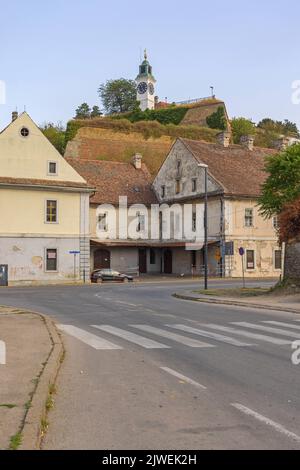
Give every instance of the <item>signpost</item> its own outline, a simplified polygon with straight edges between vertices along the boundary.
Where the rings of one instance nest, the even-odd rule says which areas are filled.
[[[73,250],[68,252],[70,253],[68,254],[74,255],[74,280],[76,280],[76,256],[80,254],[80,251]]]
[[[239,249],[239,253],[241,257],[242,261],[242,266],[243,282],[243,288],[245,288],[245,280],[244,263],[244,257],[245,251],[243,247],[240,247]]]

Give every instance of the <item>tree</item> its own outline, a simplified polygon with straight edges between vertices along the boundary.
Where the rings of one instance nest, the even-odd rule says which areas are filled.
[[[122,113],[136,110],[138,107],[138,103],[136,99],[137,89],[135,81],[122,78],[115,80],[109,80],[105,83],[100,85],[98,92],[103,104],[105,110],[107,114]]]
[[[91,117],[91,110],[88,104],[85,102],[86,103],[82,103],[76,110],[75,120],[76,119],[87,119]]]
[[[227,120],[226,120],[224,108],[221,106],[219,106],[216,112],[212,113],[211,115],[207,117],[206,121],[208,126],[213,129],[215,129],[226,130],[227,126]]]
[[[255,125],[251,120],[241,117],[237,118],[233,118],[231,122],[231,126],[232,130],[233,138],[234,143],[239,144],[240,140],[243,135],[255,135],[256,131]]]
[[[289,147],[285,150],[278,154],[268,157],[266,163],[265,170],[269,175],[262,187],[262,194],[259,199],[260,211],[263,216],[267,218],[280,213],[285,205],[292,202],[300,196],[300,145],[294,145]]]
[[[96,106],[93,106],[90,116],[92,118],[100,117],[103,114],[100,109],[99,106],[95,105]]]
[[[288,242],[294,239],[299,239],[300,233],[300,198],[287,204],[284,207],[278,218],[279,224],[279,228],[280,242]]]
[[[275,133],[279,135],[283,135],[299,137],[299,132],[296,124],[288,120],[287,119],[282,122],[283,121],[275,121],[269,118],[264,118],[258,123],[257,127],[264,130],[266,132],[271,133]]]
[[[65,129],[61,123],[60,122],[56,124],[56,125],[50,122],[46,123],[44,123],[40,128],[43,133],[57,150],[63,155],[64,154],[65,146]]]

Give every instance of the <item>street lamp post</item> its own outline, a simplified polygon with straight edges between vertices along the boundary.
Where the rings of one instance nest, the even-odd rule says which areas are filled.
[[[204,289],[208,291],[208,165],[199,162],[198,166],[204,169],[205,179],[205,202],[204,223]]]

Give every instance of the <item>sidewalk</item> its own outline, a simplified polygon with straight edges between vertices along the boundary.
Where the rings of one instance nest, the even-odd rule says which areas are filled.
[[[41,424],[42,414],[45,409],[49,386],[41,387],[49,361],[53,353],[54,345],[53,339],[48,327],[48,321],[40,315],[11,308],[0,307],[0,340],[5,342],[6,348],[6,360],[4,364],[0,364],[0,449],[35,448]],[[42,407],[38,404],[42,402]]]
[[[189,300],[207,303],[241,306],[242,307],[250,307],[294,313],[300,314],[300,294],[292,295],[262,295],[248,298],[242,297],[228,297],[214,296],[196,293],[190,290],[180,290],[174,294],[175,297],[184,300]]]

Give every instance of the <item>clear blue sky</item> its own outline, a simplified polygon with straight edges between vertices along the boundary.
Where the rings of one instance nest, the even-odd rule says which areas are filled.
[[[215,86],[216,95],[226,101],[230,116],[246,116],[256,121],[267,116],[280,120],[287,118],[300,124],[300,107],[291,103],[291,85],[294,80],[300,80],[300,30],[299,26],[300,4],[298,0],[256,0],[249,2],[232,0],[211,2],[195,0],[180,2],[168,0],[121,0],[52,0],[44,3],[38,0],[2,2],[0,20],[0,80],[5,80],[7,88],[7,103],[0,106],[0,129],[10,120],[11,111],[17,106],[20,112],[25,108],[38,124],[47,121],[66,121],[72,117],[78,104],[87,101],[90,105],[99,104],[97,89],[100,83],[112,78],[136,78],[141,50],[147,47],[151,64],[157,80],[157,93],[161,98],[168,97],[169,101],[208,96],[210,84]]]

